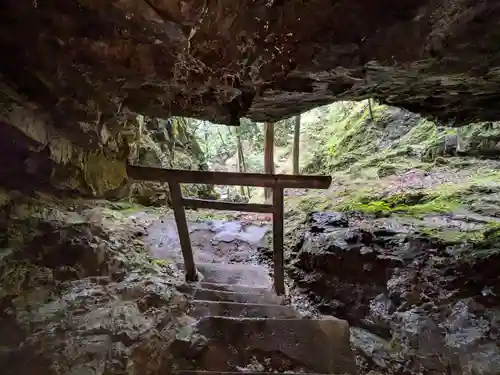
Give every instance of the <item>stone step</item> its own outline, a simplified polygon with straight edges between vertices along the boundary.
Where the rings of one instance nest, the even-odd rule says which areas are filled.
[[[269,294],[267,293],[275,294],[275,293],[272,287],[264,288],[266,287],[256,287],[240,285],[236,285],[216,283],[202,282],[197,284],[202,288],[207,289],[224,291],[241,293],[262,294]]]
[[[285,302],[283,297],[279,297],[270,293],[264,294],[258,294],[230,292],[208,289],[198,288],[195,284],[191,285],[185,285],[178,286],[178,290],[193,297],[194,300],[215,301],[261,304],[270,304],[279,305]]]
[[[349,328],[346,321],[332,318],[318,320],[298,319],[267,319],[249,318],[207,317],[199,320],[194,326],[197,332],[208,339],[203,348],[194,358],[187,353],[184,357],[193,359],[180,364],[178,368],[189,370],[194,370],[198,369],[210,371],[233,372],[251,365],[257,361],[262,364],[265,372],[281,372],[290,371],[329,374],[343,374],[352,375],[356,374],[356,366],[354,356],[350,346]]]
[[[262,318],[285,319],[297,319],[301,316],[294,310],[287,306],[278,305],[239,303],[231,302],[209,301],[192,301],[193,308],[189,314],[193,318],[199,319],[211,316],[236,317],[247,318]]]
[[[211,263],[196,263],[196,268],[203,276],[202,282],[235,285],[254,287],[270,288],[273,284],[272,280],[267,269],[261,266],[258,266],[246,264],[233,264]],[[179,268],[183,270],[184,266],[182,263],[178,263]]]

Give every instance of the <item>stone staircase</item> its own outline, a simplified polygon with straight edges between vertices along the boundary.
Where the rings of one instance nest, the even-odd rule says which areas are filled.
[[[203,276],[203,281],[195,284],[186,284],[180,287],[181,291],[191,296],[193,300],[190,315],[193,319],[193,330],[203,339],[176,357],[181,357],[176,365],[176,375],[199,375],[234,374],[244,372],[255,374],[287,373],[292,374],[356,374],[355,359],[350,347],[349,327],[345,321],[329,317],[318,319],[304,319],[292,308],[285,305],[282,297],[278,297],[272,290],[270,281],[267,274],[262,278],[256,277],[256,273],[268,273],[264,267],[239,264],[197,264],[198,269]],[[265,280],[260,285],[256,285],[255,280]],[[249,280],[253,281],[248,286],[244,283]]]

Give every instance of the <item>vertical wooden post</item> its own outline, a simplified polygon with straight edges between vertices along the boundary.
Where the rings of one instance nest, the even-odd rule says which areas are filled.
[[[277,295],[285,295],[284,272],[284,264],[283,241],[284,234],[283,227],[284,213],[283,198],[283,188],[277,186],[272,193],[273,197],[273,249],[274,271],[274,287]]]
[[[267,121],[264,125],[264,171],[266,174],[270,174],[274,173],[274,124]],[[266,202],[271,196],[273,191],[272,188],[265,188],[265,196]]]
[[[293,149],[292,153],[293,157],[293,174],[295,175],[299,175],[299,165],[300,143],[300,131],[301,115],[296,115],[295,118],[294,128]]]
[[[185,271],[185,275],[186,281],[191,282],[197,281],[197,272],[195,266],[193,254],[189,234],[184,207],[182,203],[182,192],[179,184],[175,182],[169,183],[172,205],[180,242],[181,249],[183,256]]]

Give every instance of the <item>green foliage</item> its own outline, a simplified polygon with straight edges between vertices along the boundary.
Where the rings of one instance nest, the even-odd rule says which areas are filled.
[[[304,170],[310,173],[328,173],[349,168],[368,157],[374,156],[379,149],[376,140],[380,138],[387,115],[387,107],[373,103],[372,108],[374,120],[370,119],[368,101],[360,102],[339,102],[332,105],[323,110],[322,122],[318,124],[305,124],[304,130],[308,137],[313,137],[310,141],[314,144],[312,157]]]
[[[212,164],[223,165],[227,160],[235,155],[237,151],[236,131],[244,143],[248,143],[249,147],[257,152],[263,152],[263,141],[262,126],[246,119],[242,119],[240,127],[232,127],[224,125],[214,124],[207,121],[191,120],[190,125],[191,131],[194,135],[204,155],[204,159]],[[251,162],[249,168],[254,165]]]
[[[275,145],[279,147],[283,147],[289,145],[293,140],[294,118],[291,118],[277,122],[274,124],[275,138]]]

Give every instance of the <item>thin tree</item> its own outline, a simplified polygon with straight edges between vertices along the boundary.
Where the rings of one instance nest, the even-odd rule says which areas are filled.
[[[236,138],[237,152],[237,156],[238,172],[243,173],[241,172],[246,172],[246,166],[244,158],[242,145],[239,127],[235,127],[234,132]],[[245,193],[244,186],[240,185],[240,192],[243,198],[244,196],[245,198]],[[247,188],[248,198],[250,198],[250,195],[248,187]]]
[[[241,129],[242,128],[238,127],[237,132],[237,137],[238,157],[238,163],[242,165],[241,166],[240,171],[247,173],[247,167],[244,155],[241,138]],[[248,186],[246,188],[247,192],[247,196],[250,200],[250,190]]]
[[[368,101],[368,105],[369,111],[370,119],[372,122],[374,118],[373,115],[371,100],[371,98],[369,98]]]
[[[301,117],[302,116],[299,115],[295,116],[294,132],[293,147],[293,173],[294,175],[298,175],[300,173],[299,168],[299,158],[300,152],[299,148],[300,144],[300,133]]]

